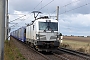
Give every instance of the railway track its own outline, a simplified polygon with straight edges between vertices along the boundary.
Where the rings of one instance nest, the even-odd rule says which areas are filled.
[[[43,57],[47,60],[69,60],[69,59],[63,56],[58,55],[58,54],[47,52],[39,52],[33,48],[24,43],[22,43],[32,50],[38,54]]]
[[[80,59],[76,57],[74,57],[76,53],[72,55],[71,53],[67,54],[69,52],[65,52],[66,50],[64,48],[60,49],[62,48],[58,49],[57,53],[54,52],[50,53],[45,53],[39,52],[33,48],[31,47],[27,44],[23,43],[13,38],[11,38],[15,40],[12,41],[14,41],[16,45],[21,51],[22,55],[26,56],[24,57],[28,59],[26,60],[74,60],[72,59],[79,60],[83,60],[85,59]],[[87,58],[86,60],[88,60]],[[24,51],[23,52],[23,50],[24,50]],[[61,51],[61,52],[60,53],[60,51]],[[71,52],[71,51],[70,50],[70,52]],[[62,53],[63,52],[65,53]]]
[[[89,60],[90,60],[90,55],[80,52],[68,49],[64,48],[60,48],[57,50],[61,51],[74,55],[75,55],[84,59]]]
[[[26,44],[25,43],[26,46],[38,54],[43,57],[47,60],[51,60],[51,59],[39,52],[34,49]]]
[[[52,60],[69,60],[69,59],[65,57],[52,52],[42,52],[42,54],[43,54]]]
[[[61,59],[62,60],[70,60],[64,56],[59,55],[55,53],[53,53],[54,55],[55,56]]]
[[[12,37],[11,37],[11,40],[13,40],[13,42],[15,42],[15,45],[19,48],[19,50],[21,50],[22,55],[24,55],[26,59],[27,58],[27,60],[65,60],[65,57],[63,58],[60,57],[60,56],[56,55],[55,53],[51,53],[51,54],[49,54],[47,53],[47,55],[41,52],[39,52],[38,51],[28,45],[28,44],[22,43],[21,41],[18,41],[18,40]],[[40,56],[41,58],[36,58],[36,57]],[[25,52],[28,52],[28,53],[25,53]],[[31,57],[33,55],[34,57]],[[22,51],[23,49],[24,51]],[[25,51],[26,49],[27,51]],[[29,50],[29,51],[28,51]],[[34,52],[34,53],[33,52]],[[32,53],[33,53],[33,54]],[[35,55],[34,55],[35,54]],[[34,58],[35,57],[35,58]]]
[[[19,41],[16,39],[12,37],[11,38],[17,47],[20,51],[23,56],[28,60],[51,60],[46,56],[45,56],[39,52],[32,48],[28,45],[24,43],[23,43],[20,41]]]

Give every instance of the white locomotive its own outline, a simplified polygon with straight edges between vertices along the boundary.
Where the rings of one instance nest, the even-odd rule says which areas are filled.
[[[44,16],[44,17],[37,18],[36,20],[32,21],[32,23],[26,27],[26,42],[28,43],[33,47],[39,51],[52,51],[56,50],[59,46],[60,45],[58,31],[58,21],[53,19],[49,19],[48,16]]]

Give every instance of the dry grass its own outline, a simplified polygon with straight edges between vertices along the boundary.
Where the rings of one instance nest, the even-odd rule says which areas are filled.
[[[10,41],[5,41],[4,50],[4,60],[26,60],[21,54],[19,50],[17,50],[19,49],[15,47],[17,46],[15,46],[13,41],[12,40]]]
[[[63,40],[63,44],[62,42],[61,47],[63,47],[75,50],[86,53],[90,54],[90,43],[88,42],[83,42],[77,41],[71,40],[73,41],[69,40]]]

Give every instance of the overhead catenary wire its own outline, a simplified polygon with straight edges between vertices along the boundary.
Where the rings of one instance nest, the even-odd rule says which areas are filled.
[[[52,2],[55,0],[52,0],[44,6],[39,9],[40,10],[47,6]],[[15,21],[21,18],[27,16],[25,15],[23,16],[22,16],[13,20],[14,21],[9,21],[11,22]],[[41,0],[41,1],[34,9],[40,4],[43,0]]]
[[[33,10],[37,8],[43,1],[44,0],[41,0],[36,6],[36,8],[35,6]],[[28,16],[27,19],[29,18]],[[31,12],[30,13],[31,15]]]
[[[44,1],[42,0],[39,2],[41,3],[38,3],[34,9],[35,9]]]
[[[42,9],[47,6],[55,0],[51,0],[51,1],[39,9],[38,11]]]
[[[60,7],[60,9],[68,6],[69,5],[70,5],[79,1],[81,0],[77,0],[73,2],[71,2],[65,5]],[[55,13],[57,11],[55,10],[51,13]]]
[[[26,16],[27,15],[24,15],[20,17],[13,20],[8,23],[10,23],[17,20]]]
[[[55,0],[51,0],[51,1],[39,9],[38,11],[42,9],[47,6]],[[41,3],[42,3],[43,0],[41,0],[41,1],[34,9]]]
[[[27,15],[23,15],[23,16],[17,18],[12,21],[9,22],[9,23],[17,20],[26,16]],[[36,6],[34,9],[38,6],[40,5],[40,3],[44,0],[40,0],[42,1],[37,5]],[[30,14],[31,14],[31,13],[30,12]],[[13,13],[13,15],[14,15],[14,14]],[[15,15],[16,15],[16,14],[15,13]]]
[[[73,2],[67,4],[63,6],[62,6],[62,8],[65,7],[71,4],[80,1],[80,0]],[[43,9],[45,7],[55,0],[52,0],[48,3],[45,6],[41,7],[39,10]],[[14,21],[26,16],[26,15],[22,16],[21,17],[17,18],[15,20],[12,20]],[[38,5],[36,5],[36,7],[34,8],[35,9],[37,6],[39,6],[40,3],[44,0],[41,0],[41,2],[38,4]],[[68,12],[68,11],[66,11],[60,14],[62,14]],[[53,13],[57,10],[54,10]],[[69,11],[71,11],[70,9]],[[72,9],[73,10],[73,9]],[[12,21],[11,22],[12,22]]]
[[[90,3],[86,3],[86,4],[80,6],[70,10],[66,11],[62,13],[59,14],[62,14],[75,10],[82,7],[87,5],[90,4]]]
[[[57,11],[55,10],[51,13],[55,13]]]
[[[51,0],[51,1],[39,9],[38,11],[42,9],[47,6],[55,0]],[[36,6],[36,7],[41,3],[42,3],[43,0]],[[34,7],[34,9],[35,9],[35,8]]]
[[[23,15],[23,16],[17,18],[9,22],[10,23],[17,20],[26,16],[27,15]],[[37,5],[36,6],[34,9],[38,6],[39,6],[39,4],[44,0],[40,0],[42,1]],[[17,14],[12,14],[15,15]],[[31,13],[30,12],[30,14],[31,14]],[[21,14],[20,13],[20,15],[21,15]],[[29,18],[29,17],[28,16],[28,18]],[[13,26],[14,26],[14,25],[13,24]],[[12,26],[11,25],[11,27],[12,27]]]
[[[47,6],[55,0],[51,0],[51,1],[39,9],[40,10]],[[65,7],[73,3],[80,1],[81,0],[76,1],[71,3],[69,3],[63,6],[61,7]],[[17,18],[14,20],[12,20],[15,21],[23,17],[26,17],[24,16],[26,15],[22,16],[18,18]],[[41,2],[37,5],[36,6],[34,9],[38,6],[40,5],[40,3],[42,3],[43,0],[39,1]],[[60,13],[62,14],[67,12],[69,11],[64,11],[66,12]],[[57,11],[55,10],[54,10],[53,13]],[[11,22],[12,22],[12,21],[11,21]]]
[[[73,3],[75,3],[81,0],[77,0],[73,2],[72,2],[60,7],[61,8],[65,7],[72,4]],[[39,9],[40,10],[47,6],[48,5],[52,2],[55,0],[53,0],[51,1],[44,6]],[[41,1],[36,7],[41,3],[43,2]],[[57,11],[55,10],[54,10],[53,13]]]
[[[9,23],[17,20],[26,16],[27,15],[24,15],[11,21]],[[39,9],[40,10],[47,6],[52,2],[55,0],[53,0],[51,1],[47,4]],[[43,0],[34,8],[34,9],[41,3],[42,3]],[[30,12],[30,14],[31,14],[31,13]]]
[[[71,3],[75,3],[81,0],[77,0],[73,2],[72,2],[60,7],[60,9],[67,6],[73,4]],[[47,6],[48,5],[52,2],[55,0],[50,1],[48,4],[47,4],[39,9],[40,10]],[[51,13],[55,13],[57,11],[55,10]],[[66,10],[65,12],[67,12]]]
[[[60,9],[66,7],[67,7],[67,6],[80,1],[81,0],[77,0],[73,2],[71,2],[69,3],[60,7]],[[56,12],[56,8],[55,10],[51,13],[55,13]],[[65,12],[66,12],[66,11],[65,10]]]
[[[55,0],[51,0],[51,1],[39,9],[38,11],[41,10],[53,2]]]
[[[68,6],[69,5],[70,5],[79,1],[81,0],[77,0],[73,2],[71,2],[69,3],[60,7],[60,9]],[[52,13],[56,12],[56,11],[55,9]]]
[[[19,24],[17,23],[9,23],[12,24]]]
[[[13,13],[9,13],[8,11],[8,15],[23,15],[25,15],[20,13],[18,14],[16,13],[18,12]]]
[[[52,0],[44,6],[39,9],[40,11],[42,9],[48,5],[55,0]],[[63,6],[62,7],[62,8],[67,6],[73,3],[80,1],[80,0],[73,2],[67,4]],[[41,2],[37,5],[36,6],[34,9],[38,6],[40,5],[40,3],[42,3],[43,0],[39,1]],[[18,18],[14,19],[17,20],[18,20]],[[25,16],[20,16],[22,17],[26,16],[24,15]],[[53,14],[55,12],[54,10]],[[19,18],[20,18],[20,17],[19,16]]]
[[[61,8],[63,8],[67,6],[80,1],[81,0],[75,0],[77,1],[71,2],[69,3],[60,7]]]

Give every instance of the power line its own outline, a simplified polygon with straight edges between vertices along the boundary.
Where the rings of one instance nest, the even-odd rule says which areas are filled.
[[[11,25],[13,26],[9,26],[11,27],[15,27],[15,25]]]
[[[51,0],[51,1],[39,9],[38,11],[42,9],[47,6],[55,0]]]
[[[22,16],[13,20],[14,21],[10,21],[9,23],[17,20],[21,18],[27,16],[25,15],[23,16]],[[42,1],[37,5],[36,6],[34,9],[38,6],[39,6],[39,4],[44,0],[40,0]],[[16,14],[12,14],[15,15],[16,15]],[[21,13],[20,15],[22,15]],[[31,13],[30,12],[30,14],[31,14]],[[17,15],[18,15],[19,14],[17,14]]]
[[[26,15],[24,14],[8,14],[11,15]]]
[[[34,9],[41,4],[43,0],[40,0],[42,1],[38,4],[36,6]]]
[[[61,8],[65,7],[72,4],[77,2],[81,0],[77,0],[73,2],[71,2],[65,5],[60,7]]]
[[[55,0],[53,0],[51,1],[44,6],[39,9],[40,10],[47,6],[48,5],[52,2]],[[11,22],[15,21],[21,18],[27,16],[25,15],[23,16],[22,16],[13,20],[14,21],[9,21]],[[34,8],[35,9],[43,0]],[[31,14],[31,13],[30,12],[30,14]]]
[[[9,22],[10,23],[17,20],[26,16],[26,15],[19,17]],[[38,5],[39,7],[40,3],[42,3],[43,0],[41,0],[41,2],[33,9],[35,9]],[[12,14],[15,15],[17,14]],[[31,13],[30,12],[30,14],[31,14]],[[29,17],[28,16],[28,18],[29,18]],[[17,24],[18,24],[18,23],[17,22]],[[14,26],[14,25],[13,24],[13,26]],[[11,27],[12,27],[12,26],[11,25]]]
[[[44,6],[39,9],[40,10],[47,6],[48,5],[52,2],[55,0],[53,0],[51,1]],[[61,7],[65,7],[71,4],[79,1],[80,0],[73,2],[65,5]],[[27,15],[24,15],[24,16],[20,16],[22,17],[17,18],[14,20],[13,21],[17,20],[25,16]],[[43,0],[41,0],[41,1],[37,6],[36,4],[36,7],[34,9],[38,6],[40,5],[40,3],[42,3]],[[57,10],[53,11],[54,14],[55,11]],[[31,13],[30,12],[30,14],[31,14]],[[12,21],[11,20],[11,22],[12,22]]]
[[[60,7],[60,9],[72,4],[77,2],[81,0],[77,0],[73,2],[71,2],[69,3]],[[55,13],[57,11],[55,10],[51,13]]]
[[[62,13],[59,14],[62,14],[75,10],[82,7],[87,5],[90,4],[90,3],[86,3],[86,4],[80,6],[70,10],[66,11]]]
[[[9,23],[17,20],[21,18],[27,16],[25,15],[22,16],[11,21]]]
[[[17,23],[8,23],[11,24],[19,24]]]
[[[39,9],[38,11],[42,9],[47,6],[55,0],[51,0],[51,1]],[[34,9],[41,3],[42,3],[43,0],[34,8]],[[30,12],[30,14],[31,14],[31,13]]]
[[[51,13],[55,13],[57,11],[55,10]]]
[[[40,1],[41,2],[36,5],[37,6],[35,7],[34,8],[33,10],[36,9],[36,8],[37,7],[44,1],[42,0]],[[27,19],[29,18],[28,16]],[[31,13],[30,12],[30,14],[31,14]]]

